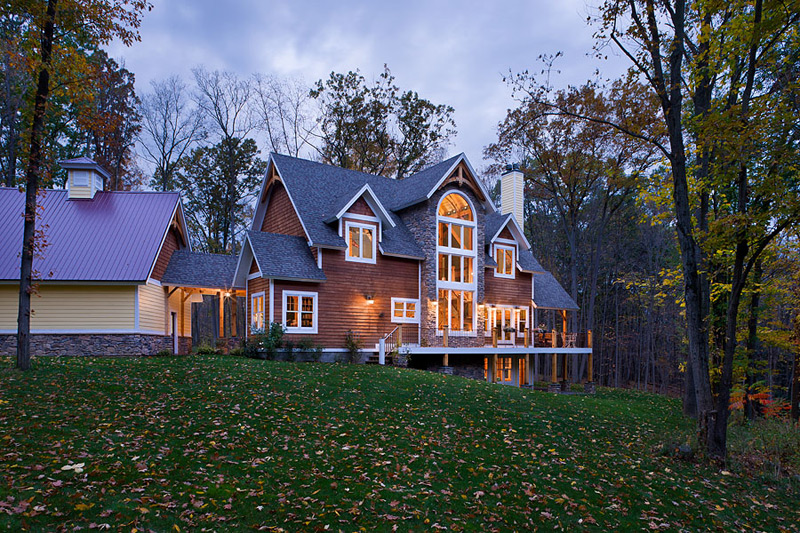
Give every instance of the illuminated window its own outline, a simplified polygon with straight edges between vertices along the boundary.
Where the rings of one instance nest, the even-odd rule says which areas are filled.
[[[529,328],[528,323],[528,312],[527,308],[525,308],[516,310],[517,319],[517,323],[516,328],[518,337],[524,337],[524,331]]]
[[[498,265],[495,270],[495,276],[498,277],[515,278],[515,271],[514,267],[515,263],[514,256],[515,250],[513,246],[497,245],[496,243],[495,248],[495,260]]]
[[[495,365],[495,380],[498,382],[511,382],[512,366],[512,358],[506,357],[497,357]]]
[[[317,333],[317,292],[305,292],[283,291],[283,325],[287,333]]]
[[[391,322],[398,323],[419,323],[419,302],[417,299],[391,298],[392,311]]]
[[[437,322],[439,331],[445,325],[452,331],[474,332],[475,328],[475,305],[476,279],[474,271],[477,258],[476,249],[476,225],[473,209],[465,196],[455,191],[444,196],[440,202],[437,214],[437,279],[438,299]]]
[[[345,222],[345,234],[347,239],[348,245],[346,260],[355,262],[372,263],[376,263],[376,243],[375,234],[376,226],[367,224],[352,222]]]
[[[261,329],[265,327],[265,317],[264,313],[265,297],[265,293],[263,292],[252,294],[251,299],[251,329]]]

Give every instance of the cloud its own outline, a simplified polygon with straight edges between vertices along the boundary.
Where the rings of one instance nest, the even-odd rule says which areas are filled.
[[[192,2],[160,2],[145,16],[141,30],[142,41],[129,48],[115,44],[110,53],[125,60],[127,68],[136,74],[138,93],[149,91],[149,82],[175,74],[191,79],[190,68],[200,63],[211,69],[231,70],[245,77],[255,72],[303,78],[309,84],[334,72],[359,69],[369,79],[378,75],[387,62],[402,89],[412,89],[434,102],[453,105],[459,133],[450,152],[464,152],[479,167],[483,147],[495,140],[496,126],[514,103],[501,77],[506,73],[542,69],[537,56],[563,51],[555,84],[578,84],[592,77],[598,67],[613,76],[620,74],[625,62],[614,57],[604,64],[590,56],[593,30],[584,21],[592,8],[582,0],[543,1],[497,0],[493,2],[425,0],[400,2],[318,1],[239,1],[196,0]]]

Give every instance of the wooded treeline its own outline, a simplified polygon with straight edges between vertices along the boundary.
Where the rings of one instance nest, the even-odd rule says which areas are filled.
[[[686,414],[694,415],[711,454],[723,457],[729,405],[751,416],[785,409],[793,393],[793,416],[798,417],[797,359],[800,305],[797,222],[800,218],[800,55],[798,2],[773,0],[701,1],[687,5],[685,0],[606,0],[595,19],[599,55],[604,46],[615,46],[632,65],[623,79],[560,88],[553,86],[558,56],[544,57],[541,73],[509,73],[506,80],[518,103],[499,124],[497,140],[483,154],[489,162],[484,178],[491,184],[507,162],[520,163],[526,179],[525,227],[537,257],[558,278],[581,307],[569,326],[577,331],[593,330],[599,384],[683,393]],[[46,5],[17,0],[0,15],[0,167],[5,186],[25,186],[34,199],[38,185],[61,186],[65,179],[56,161],[82,155],[92,157],[112,173],[108,189],[147,188],[182,191],[196,250],[236,253],[265,167],[265,154],[274,151],[400,179],[444,158],[455,131],[454,108],[428,101],[412,90],[400,89],[387,66],[372,82],[357,71],[335,73],[311,85],[266,74],[244,76],[195,67],[190,80],[173,77],[153,82],[145,94],[136,95],[133,74],[102,50],[113,36],[132,43],[147,1],[131,0],[114,5],[99,1],[51,0]],[[34,248],[33,210],[27,216],[23,266]],[[83,23],[96,21],[97,35],[82,33]]]

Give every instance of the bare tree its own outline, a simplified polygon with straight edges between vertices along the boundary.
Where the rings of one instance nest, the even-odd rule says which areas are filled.
[[[221,230],[223,251],[236,251],[237,206],[241,195],[236,191],[240,180],[239,147],[253,129],[252,97],[253,93],[251,80],[241,79],[234,73],[215,71],[211,72],[200,66],[192,69],[198,90],[194,97],[201,112],[207,129],[212,136],[216,138],[219,151],[217,166],[224,191],[221,200],[227,213]],[[254,191],[244,191],[244,195],[254,194]]]
[[[151,81],[152,92],[142,96],[140,108],[142,130],[139,137],[143,157],[155,167],[151,183],[153,187],[159,190],[170,190],[174,188],[175,175],[180,158],[184,156],[188,150],[205,136],[202,124],[202,116],[197,109],[193,107],[185,84],[178,76],[172,76],[162,81]]]
[[[312,140],[317,122],[311,103],[310,90],[300,79],[280,79],[274,75],[264,76],[256,74],[253,79],[257,128],[266,134],[270,151],[298,157],[308,148],[312,148]]]

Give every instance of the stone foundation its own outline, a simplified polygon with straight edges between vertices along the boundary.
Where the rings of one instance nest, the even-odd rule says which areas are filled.
[[[171,336],[135,334],[32,334],[31,339],[31,352],[33,356],[131,356],[154,355],[159,352],[166,351],[172,353],[173,341]],[[16,335],[0,335],[0,355],[11,356],[16,355]],[[179,342],[180,353],[187,353],[191,348],[191,337],[180,337]]]
[[[561,387],[560,383],[552,383],[552,382],[548,384],[547,392],[554,393],[560,393],[561,391]]]

